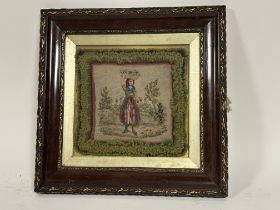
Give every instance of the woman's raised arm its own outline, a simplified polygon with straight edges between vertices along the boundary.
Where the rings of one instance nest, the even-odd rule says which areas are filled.
[[[126,85],[126,80],[122,74],[121,79],[121,86],[125,91]]]

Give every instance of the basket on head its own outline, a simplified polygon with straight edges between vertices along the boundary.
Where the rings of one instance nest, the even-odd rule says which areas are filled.
[[[122,70],[120,70],[120,71],[122,78],[126,79],[130,78],[128,79],[136,80],[140,77],[140,73],[136,70],[134,69],[132,70],[126,69]]]

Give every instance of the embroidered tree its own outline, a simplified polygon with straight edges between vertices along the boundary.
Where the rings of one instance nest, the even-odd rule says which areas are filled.
[[[154,110],[155,112],[157,109],[156,105],[158,101],[158,99],[157,99],[160,94],[158,85],[158,81],[157,79],[155,80],[150,82],[146,85],[145,90],[145,99],[151,102]]]
[[[109,95],[109,91],[107,87],[108,86],[104,87],[101,91],[101,96],[99,104],[99,109],[102,110],[107,109],[111,109],[112,107],[112,99]]]
[[[166,120],[166,116],[165,109],[162,103],[160,101],[157,105],[157,108],[156,117],[159,123],[159,124],[163,124]]]
[[[150,82],[146,85],[145,90],[145,101],[149,101],[149,105],[150,103],[151,105],[150,109],[148,104],[147,103],[145,108],[150,115],[154,118],[154,120],[158,121],[159,124],[163,124],[165,122],[166,118],[165,108],[164,107],[162,103],[158,101],[158,97],[160,96],[160,90],[158,86],[158,81],[157,79],[155,80]]]

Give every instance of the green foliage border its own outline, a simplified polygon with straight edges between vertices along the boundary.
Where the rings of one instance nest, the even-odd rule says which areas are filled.
[[[172,48],[170,49],[78,49],[76,56],[77,65],[76,66],[76,73],[77,77],[76,84],[76,98],[74,127],[76,131],[74,133],[75,143],[74,145],[79,152],[85,155],[120,156],[180,156],[187,150],[187,136],[185,130],[185,117],[187,113],[187,100],[186,69],[188,52],[182,48]],[[172,84],[173,96],[170,103],[171,111],[173,119],[173,141],[169,139],[157,144],[144,142],[133,139],[129,141],[124,141],[119,139],[104,141],[100,141],[89,138],[91,132],[92,126],[91,93],[91,63],[110,63],[117,64],[148,63],[167,63],[171,65],[172,71]]]

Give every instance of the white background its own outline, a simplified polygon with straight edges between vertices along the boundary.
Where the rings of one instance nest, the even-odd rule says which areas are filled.
[[[0,0],[0,137],[0,210],[19,209],[29,210],[78,209],[126,210],[137,209],[167,210],[174,209],[234,209],[279,209],[280,171],[280,160],[279,156],[280,142],[280,125],[279,121],[280,115],[280,70],[279,66],[280,54],[279,50],[280,24],[279,1],[274,0],[194,0],[190,1],[176,0],[78,0]],[[39,35],[39,9],[44,8],[118,7],[169,6],[206,5],[208,4],[227,4],[227,22],[228,94],[232,101],[232,112],[228,115],[229,143],[229,197],[225,199],[154,197],[126,196],[118,196],[44,195],[33,193],[33,186],[35,151],[38,65]]]

